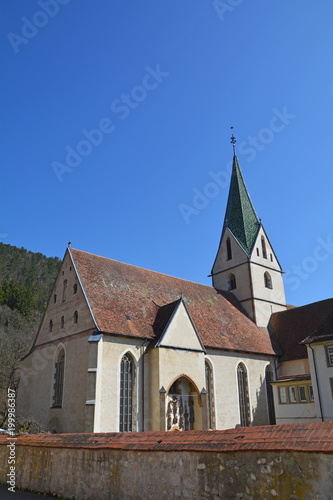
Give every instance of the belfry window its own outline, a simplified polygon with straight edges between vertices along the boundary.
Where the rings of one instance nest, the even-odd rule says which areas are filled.
[[[272,284],[272,280],[270,274],[267,272],[265,272],[264,275],[264,279],[265,287],[271,289],[273,288]]]
[[[63,396],[64,371],[65,359],[65,353],[63,348],[61,348],[58,354],[57,359],[55,364],[54,379],[53,402],[53,406],[58,406],[56,407],[62,406]]]
[[[227,251],[227,260],[231,260],[232,258],[232,254],[230,238],[228,237],[226,241]]]
[[[237,367],[238,390],[239,396],[240,425],[243,427],[249,426],[250,421],[249,400],[247,373],[246,369],[243,363],[239,363]]]
[[[227,287],[228,291],[230,291],[236,289],[236,278],[234,274],[230,273],[228,277],[227,283]]]
[[[119,432],[132,432],[132,404],[133,396],[132,392],[133,386],[133,376],[134,366],[132,357],[128,354],[123,356],[121,361],[120,372],[120,409]]]
[[[267,259],[267,256],[266,245],[264,237],[262,235],[261,240],[262,248],[263,258]]]

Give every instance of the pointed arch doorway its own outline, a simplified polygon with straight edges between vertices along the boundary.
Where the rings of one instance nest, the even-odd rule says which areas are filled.
[[[167,431],[174,430],[182,431],[200,429],[202,428],[202,408],[201,395],[193,382],[187,377],[183,375],[173,382],[167,394],[166,403],[167,408],[166,417],[167,418],[166,427]]]

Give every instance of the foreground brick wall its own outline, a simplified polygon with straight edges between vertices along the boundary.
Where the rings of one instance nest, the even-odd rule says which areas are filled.
[[[243,428],[224,431],[210,431],[92,434],[74,434],[23,436],[18,438],[15,445],[16,457],[16,487],[42,492],[48,492],[70,498],[89,500],[110,499],[168,499],[172,498],[187,499],[252,499],[277,498],[299,500],[333,500],[333,422],[320,423]],[[6,483],[8,467],[8,442],[6,437],[0,437],[0,482]]]

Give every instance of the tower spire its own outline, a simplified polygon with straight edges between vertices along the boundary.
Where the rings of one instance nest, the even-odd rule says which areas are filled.
[[[235,143],[237,142],[235,137],[234,136],[233,132],[232,131],[231,142],[233,145],[233,151],[235,157],[236,154],[235,147]],[[231,130],[233,130],[233,128],[235,127],[231,126]]]

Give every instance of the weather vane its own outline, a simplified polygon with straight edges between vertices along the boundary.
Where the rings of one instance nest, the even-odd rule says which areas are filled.
[[[233,134],[233,133],[232,131],[231,142],[233,145],[233,150],[235,156],[235,146],[236,140]],[[231,130],[233,130],[233,126],[231,126]]]

